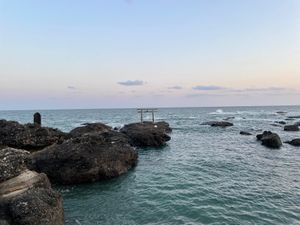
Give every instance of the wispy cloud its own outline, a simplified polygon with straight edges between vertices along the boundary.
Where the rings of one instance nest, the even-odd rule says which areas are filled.
[[[140,80],[126,80],[128,81],[122,81],[117,83],[124,86],[139,86],[144,85],[144,81]]]
[[[180,90],[184,88],[181,86],[170,86],[172,87],[168,87],[168,89],[176,90]]]
[[[282,87],[268,87],[266,88],[253,88],[237,89],[230,89],[230,91],[235,92],[271,92],[286,91],[290,90],[290,89]]]
[[[67,89],[72,90],[76,90],[78,89],[74,86],[68,86]]]
[[[210,85],[197,85],[199,86],[194,86],[193,88],[194,90],[209,91],[222,90],[226,89],[225,87]]]

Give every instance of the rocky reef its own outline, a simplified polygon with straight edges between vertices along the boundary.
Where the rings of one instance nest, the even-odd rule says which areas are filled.
[[[0,120],[0,145],[7,146],[15,148],[24,149],[31,151],[39,150],[44,148],[55,143],[60,143],[64,141],[68,136],[60,130],[46,127],[41,127],[34,124],[27,124],[23,125],[15,121]]]
[[[31,171],[26,168],[26,162],[30,154],[29,152],[11,148],[5,148],[0,151],[0,225],[64,225],[64,215],[62,199],[61,195],[52,189],[49,180],[45,174]]]
[[[278,148],[280,148],[282,145],[281,139],[280,139],[279,135],[270,131],[265,131],[261,134],[259,134],[255,137],[257,137],[257,140],[261,141],[264,146],[275,149]]]

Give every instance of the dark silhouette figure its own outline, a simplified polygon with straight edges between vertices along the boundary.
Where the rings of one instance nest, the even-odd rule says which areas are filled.
[[[34,125],[40,127],[41,127],[41,114],[37,112],[34,114]]]

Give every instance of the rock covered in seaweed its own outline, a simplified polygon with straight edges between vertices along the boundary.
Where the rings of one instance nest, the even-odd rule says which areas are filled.
[[[259,134],[256,136],[258,140],[262,142],[262,146],[263,145],[270,148],[280,148],[282,145],[281,139],[280,139],[279,135],[270,131],[265,131],[261,134]]]
[[[126,138],[117,132],[113,131],[100,133],[88,134],[75,138],[70,139],[65,141],[61,144],[55,144],[35,153],[31,155],[32,168],[37,171],[46,173],[52,182],[64,184],[74,184],[90,182],[112,178],[125,173],[137,164],[138,156],[137,152],[128,143]]]
[[[60,130],[46,127],[40,127],[33,124],[27,124],[23,125],[15,121],[0,120],[0,145],[29,150],[38,150],[55,143],[59,143],[66,139],[66,134],[61,131]]]
[[[164,122],[153,123],[151,122],[144,122],[142,123],[132,123],[124,126],[120,131],[122,133],[126,135],[129,139],[130,144],[134,146],[141,147],[162,147],[171,139],[170,136],[166,134],[172,131],[168,123]]]
[[[29,152],[10,148],[6,148],[1,151],[0,159],[1,161],[0,203],[0,224],[7,225],[64,225],[64,215],[61,195],[52,189],[49,181],[46,175],[31,171],[27,169],[25,164],[29,154]],[[6,169],[5,165],[9,165]]]

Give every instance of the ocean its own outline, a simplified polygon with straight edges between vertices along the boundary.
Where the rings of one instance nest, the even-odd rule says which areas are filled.
[[[126,174],[112,180],[81,185],[71,186],[53,186],[63,194],[66,225],[100,225],[183,224],[231,224],[300,224],[300,148],[284,144],[279,150],[269,149],[261,145],[254,136],[264,130],[270,130],[279,134],[283,142],[300,137],[300,132],[285,132],[282,127],[270,125],[276,121],[285,120],[287,116],[300,115],[300,106],[276,107],[231,107],[209,108],[161,108],[157,114],[155,119],[167,121],[173,129],[172,138],[166,147],[157,149],[153,148],[139,149],[139,161],[137,166]],[[56,127],[64,131],[68,131],[86,122],[102,122],[115,127],[120,127],[127,123],[140,121],[136,109],[87,109],[85,110],[41,110],[44,126]],[[0,118],[27,123],[32,121],[32,116],[35,111],[0,111]],[[201,125],[202,121],[221,120],[230,117],[229,121],[234,123],[234,127],[222,128]],[[255,135],[249,136],[241,136],[239,131],[249,131]],[[286,115],[275,113],[278,111],[287,111]],[[300,120],[286,121],[289,125]],[[146,119],[152,119],[150,114]]]

